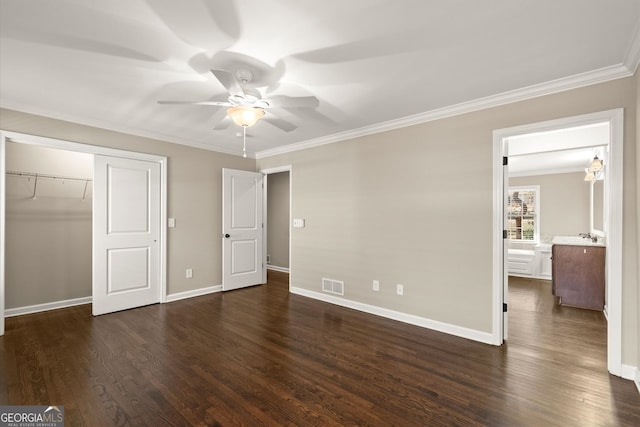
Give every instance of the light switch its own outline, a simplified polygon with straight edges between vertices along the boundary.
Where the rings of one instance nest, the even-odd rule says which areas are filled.
[[[304,228],[305,226],[305,220],[303,219],[294,219],[293,222],[293,227],[296,228]]]
[[[168,227],[172,228],[175,227],[176,223],[175,218],[168,218]]]

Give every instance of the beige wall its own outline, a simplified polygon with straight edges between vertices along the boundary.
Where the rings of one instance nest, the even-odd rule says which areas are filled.
[[[345,281],[345,298],[480,331],[490,332],[492,315],[492,193],[492,130],[624,107],[624,140],[623,345],[623,363],[635,365],[638,359],[638,285],[635,202],[636,196],[636,94],[633,77],[609,82],[342,142],[284,154],[258,160],[259,169],[288,165],[293,167],[292,217],[306,219],[306,229],[293,229],[291,252],[292,286],[320,292],[322,276]],[[394,294],[395,283],[404,283],[405,295],[401,297]],[[370,285],[373,279],[381,280],[381,292],[373,292]]]
[[[91,296],[92,273],[91,269],[92,235],[92,186],[89,182],[85,195],[85,181],[38,179],[37,187],[35,179],[22,176],[8,175],[6,179],[5,308],[9,309]],[[75,153],[23,144],[8,143],[6,147],[6,167],[8,171],[26,172],[91,179],[93,175],[93,155]],[[37,192],[34,200],[34,186]]]
[[[267,253],[270,257],[270,265],[278,267],[289,268],[289,232],[290,228],[289,209],[290,202],[289,177],[289,172],[281,172],[279,173],[269,174],[267,178],[268,187],[267,194],[268,199],[267,204],[268,213],[267,216]]]
[[[255,160],[165,142],[23,113],[0,108],[0,129],[93,145],[166,156],[168,160],[168,217],[176,217],[176,227],[167,230],[168,293],[172,294],[221,284],[221,211],[222,167],[255,171]],[[185,279],[186,268],[193,268],[193,279]],[[210,138],[216,138],[213,131]]]
[[[509,177],[509,186],[540,185],[540,233],[542,242],[550,243],[554,235],[576,235],[589,232],[590,228],[590,185],[584,181],[584,173],[565,173],[561,174],[554,174],[523,177]]]

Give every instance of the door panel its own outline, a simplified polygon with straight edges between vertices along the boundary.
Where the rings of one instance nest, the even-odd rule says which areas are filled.
[[[108,274],[107,283],[107,294],[109,295],[124,291],[147,288],[150,288],[149,264],[149,247],[141,247],[143,248],[108,249],[108,263],[107,270]]]
[[[148,233],[150,228],[149,205],[149,171],[123,168],[112,164],[108,166],[108,190],[116,189],[120,191],[108,191],[108,234],[113,235],[120,233]],[[129,207],[136,207],[130,210]]]
[[[263,175],[259,173],[227,169],[223,169],[223,290],[230,290],[263,283],[263,271],[264,267],[262,259],[263,236],[262,217],[263,203],[263,192],[262,187]]]
[[[94,176],[94,205],[93,238],[94,258],[93,287],[93,314],[98,315],[160,302],[160,163],[95,155]]]

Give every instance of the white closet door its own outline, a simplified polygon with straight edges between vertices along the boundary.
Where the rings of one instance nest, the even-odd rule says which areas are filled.
[[[94,165],[93,276],[93,314],[98,315],[160,302],[161,285],[160,280],[160,199],[160,163],[96,155]]]

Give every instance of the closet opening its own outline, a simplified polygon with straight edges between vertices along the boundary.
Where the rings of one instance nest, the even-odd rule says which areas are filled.
[[[13,316],[90,303],[92,299],[92,243],[93,155],[47,147],[7,141],[5,151],[5,317]]]
[[[4,335],[4,317],[72,306],[91,302],[94,316],[167,301],[166,245],[167,199],[167,157],[0,130],[0,335]],[[36,241],[27,250],[23,250],[18,261],[10,241],[7,245],[8,234],[13,232],[12,241]],[[30,151],[20,161],[39,160],[35,165],[15,163],[13,152],[22,148]],[[43,207],[35,213],[20,210],[35,208],[26,202],[44,203],[48,197],[54,200],[53,205]],[[46,215],[61,234],[50,236],[51,229],[36,223]],[[7,282],[19,282],[17,289],[7,302]],[[27,272],[33,275],[35,285],[14,278]],[[54,286],[54,275],[43,267],[48,264],[54,267],[61,286]],[[69,223],[69,219],[84,219],[82,232]],[[70,256],[70,246],[86,249]],[[66,160],[54,160],[60,151],[66,152]],[[27,222],[27,226],[12,224],[13,219]],[[19,228],[31,232],[27,236],[16,233]],[[84,204],[73,208],[64,205],[68,202]],[[6,206],[14,202],[9,197],[15,197],[20,202],[15,206]],[[71,189],[75,184],[81,186],[83,190]],[[49,246],[56,241],[64,246]],[[57,211],[72,213],[67,217]],[[76,282],[76,276],[81,276],[83,280]],[[42,157],[33,153],[48,153]]]

